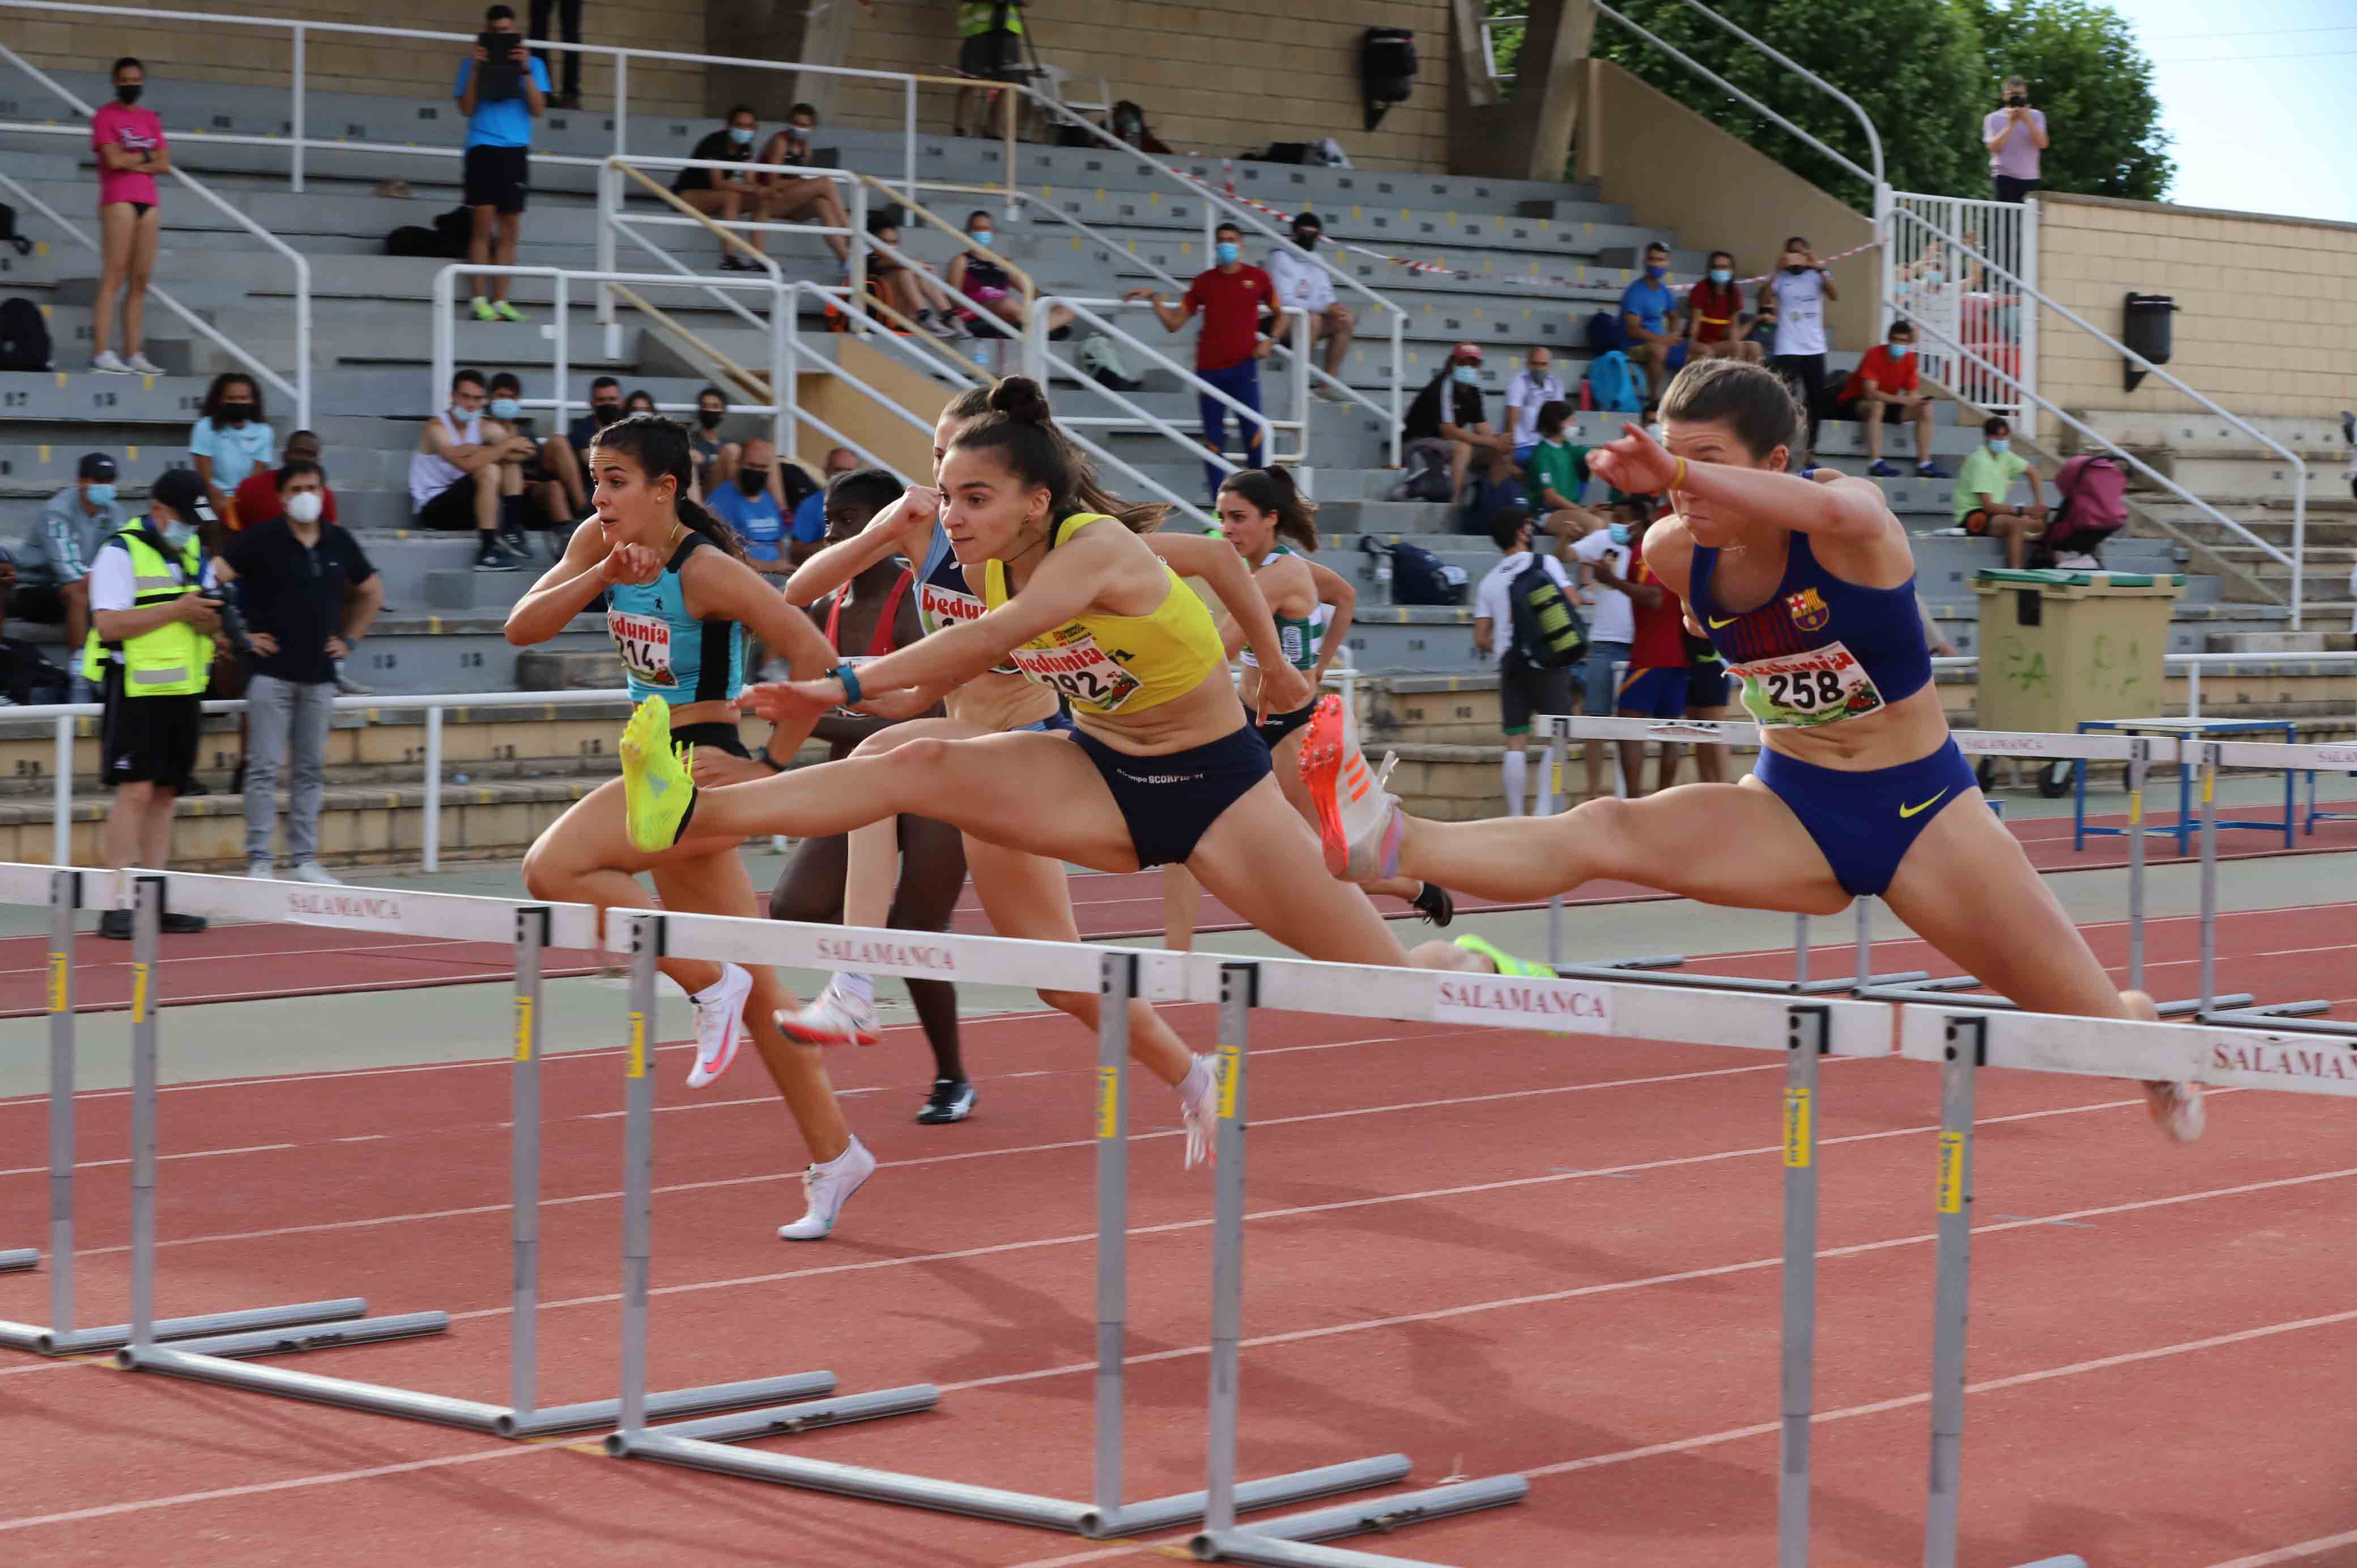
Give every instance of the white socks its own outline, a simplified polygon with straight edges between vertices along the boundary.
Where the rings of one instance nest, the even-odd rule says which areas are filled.
[[[1521,749],[1508,749],[1503,757],[1502,768],[1507,815],[1517,817],[1524,815],[1527,798],[1526,786],[1527,752]]]
[[[1199,1055],[1195,1057],[1188,1073],[1173,1089],[1183,1103],[1190,1105],[1200,1103],[1211,1091],[1214,1085],[1215,1075],[1211,1057]]]

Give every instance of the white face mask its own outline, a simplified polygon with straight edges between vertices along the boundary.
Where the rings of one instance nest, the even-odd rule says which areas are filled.
[[[286,502],[286,512],[289,519],[297,523],[307,525],[317,521],[323,513],[323,497],[317,491],[300,491],[289,497]]]

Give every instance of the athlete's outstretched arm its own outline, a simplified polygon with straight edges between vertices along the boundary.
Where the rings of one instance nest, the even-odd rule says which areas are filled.
[[[682,573],[683,595],[690,614],[702,620],[730,620],[741,624],[776,654],[785,658],[798,679],[815,680],[841,661],[838,654],[803,609],[787,603],[750,566],[718,550],[704,550],[692,554]],[[780,734],[772,737],[772,750],[790,757],[808,737],[820,714],[778,718]]]
[[[864,571],[895,553],[906,555],[913,564],[921,561],[941,510],[941,491],[928,487],[911,487],[891,510],[876,515],[856,536],[823,547],[801,564],[784,584],[783,597],[793,605],[809,605],[845,584]]]
[[[1311,559],[1308,564],[1321,603],[1332,607],[1333,616],[1321,638],[1318,660],[1308,676],[1314,688],[1322,684],[1334,660],[1344,646],[1354,618],[1356,594],[1354,585],[1344,576]]]
[[[599,523],[593,518],[577,526],[564,554],[511,608],[503,633],[511,645],[522,647],[542,643],[564,631],[576,616],[584,613],[610,585],[650,581],[662,570],[662,561],[651,551],[630,543],[606,548]]]
[[[1263,703],[1269,711],[1288,712],[1306,703],[1313,694],[1286,657],[1266,601],[1235,548],[1218,536],[1156,533],[1140,536],[1146,544],[1180,575],[1199,576],[1210,585],[1255,656],[1263,671]]]
[[[1668,452],[1639,425],[1623,423],[1624,435],[1590,454],[1590,468],[1624,493],[1651,495],[1676,489],[1720,510],[1790,531],[1865,542],[1898,526],[1878,487],[1871,479],[1846,477],[1826,482],[1769,469],[1681,458]]]

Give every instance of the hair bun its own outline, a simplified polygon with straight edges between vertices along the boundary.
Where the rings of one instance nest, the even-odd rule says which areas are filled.
[[[1027,377],[1016,376],[1003,379],[993,388],[989,396],[989,407],[1013,422],[1045,425],[1050,419],[1050,407],[1044,389],[1036,381]]]

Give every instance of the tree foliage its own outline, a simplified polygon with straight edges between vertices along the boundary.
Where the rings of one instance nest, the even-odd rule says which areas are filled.
[[[2046,187],[2157,200],[2174,175],[2151,86],[2152,68],[2119,16],[2092,0],[1717,0],[1712,9],[1847,94],[1867,113],[1882,139],[1887,178],[1897,189],[1984,197],[1989,177],[1979,129],[2005,75],[2020,74],[2031,82],[2032,102],[2048,113],[2052,141],[2042,166]],[[1677,0],[1615,0],[1614,9],[1863,168],[1871,166],[1865,132],[1846,106]],[[1868,184],[1609,17],[1598,16],[1592,48],[1861,210],[1872,205]],[[1512,27],[1498,32],[1496,50],[1501,72],[1511,72],[1522,40]],[[1490,16],[1521,16],[1531,0],[1483,0]]]

